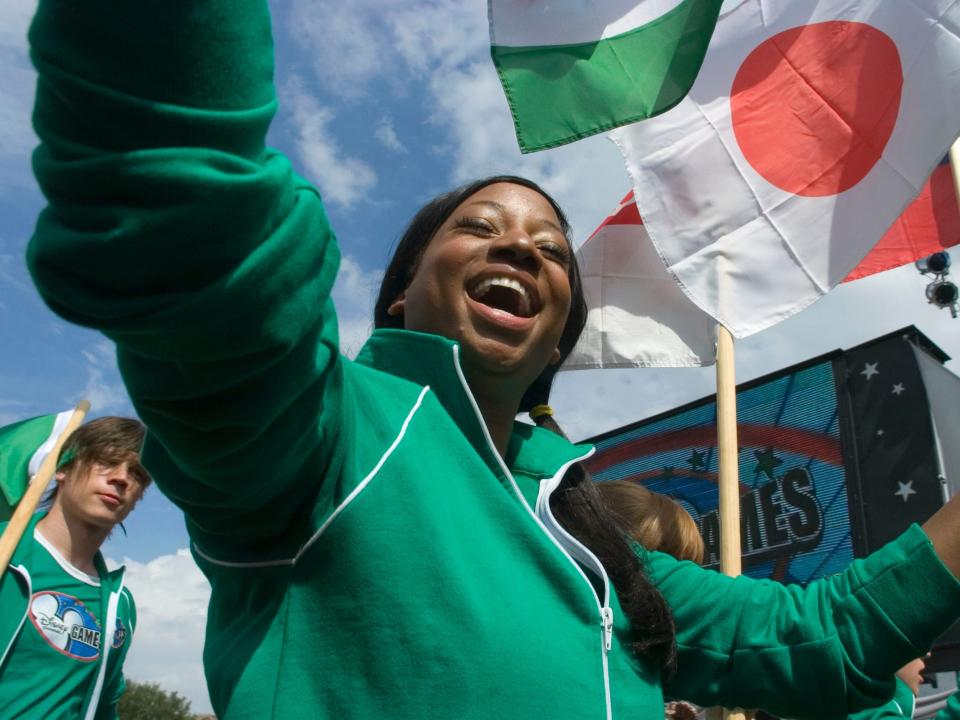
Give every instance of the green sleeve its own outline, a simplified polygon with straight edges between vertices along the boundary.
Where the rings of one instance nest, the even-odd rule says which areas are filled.
[[[904,535],[867,558],[855,561],[845,572],[801,587],[744,577],[730,578],[656,552],[646,555],[648,572],[671,606],[677,630],[678,658],[676,675],[664,686],[667,696],[687,699],[706,706],[755,707],[798,720],[844,718],[851,712],[884,704],[894,693],[894,674],[905,662],[925,654],[935,639],[955,620],[960,606],[960,584],[940,561],[924,531],[913,525]]]
[[[915,704],[915,698],[912,691],[907,685],[897,678],[894,697],[884,705],[855,713],[848,716],[848,720],[912,720]]]
[[[960,720],[960,693],[956,693],[948,699],[947,706],[935,716],[934,720]]]
[[[266,0],[136,0],[42,0],[30,31],[33,59],[39,75],[33,124],[41,141],[34,155],[34,171],[48,202],[28,248],[28,265],[45,303],[67,320],[101,330],[116,343],[120,370],[138,413],[150,429],[143,457],[164,492],[187,513],[189,530],[213,545],[255,544],[287,532],[296,508],[308,508],[333,464],[342,371],[331,292],[340,257],[316,189],[293,174],[289,161],[263,144],[276,107],[270,22]]]

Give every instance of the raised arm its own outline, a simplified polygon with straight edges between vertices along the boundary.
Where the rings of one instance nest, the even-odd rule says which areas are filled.
[[[885,704],[894,693],[894,673],[907,661],[925,654],[935,639],[960,615],[960,584],[938,558],[927,536],[915,525],[905,535],[864,560],[856,560],[845,572],[802,588],[742,577],[732,578],[656,553],[649,554],[648,569],[673,609],[677,628],[678,663],[676,676],[666,685],[667,694],[708,705],[759,707],[789,718],[825,720],[845,718],[849,712]]]
[[[269,15],[265,0],[42,0],[29,35],[39,78],[34,121],[41,143],[34,156],[35,174],[48,201],[28,250],[29,267],[45,301],[65,319],[101,330],[117,344],[121,373],[140,416],[151,429],[143,457],[163,491],[187,512],[190,528],[214,548],[221,541],[252,543],[280,536],[317,486],[331,460],[329,451],[337,425],[340,364],[336,326],[329,295],[340,258],[316,190],[294,175],[286,158],[264,147],[265,134],[276,108]]]

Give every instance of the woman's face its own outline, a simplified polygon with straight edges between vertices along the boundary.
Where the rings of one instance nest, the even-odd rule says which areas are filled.
[[[475,393],[484,389],[473,386],[478,381],[496,381],[505,391],[518,392],[517,399],[549,363],[559,361],[558,344],[570,309],[571,297],[569,274],[572,253],[553,208],[544,197],[532,189],[509,183],[495,183],[481,189],[458,206],[427,245],[410,286],[388,308],[389,315],[403,314],[405,328],[442,335],[460,342],[464,369]]]

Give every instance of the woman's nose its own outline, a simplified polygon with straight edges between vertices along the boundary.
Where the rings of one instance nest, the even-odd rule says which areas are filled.
[[[537,248],[531,237],[521,229],[513,229],[508,232],[498,236],[491,245],[491,254],[498,259],[511,262],[527,270],[535,270],[539,268],[541,261]]]

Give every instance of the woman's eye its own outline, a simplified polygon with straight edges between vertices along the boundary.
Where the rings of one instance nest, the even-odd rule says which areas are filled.
[[[482,234],[491,234],[496,231],[492,224],[485,220],[480,218],[474,218],[466,217],[459,219],[456,223],[457,228],[467,229]]]
[[[538,246],[541,252],[563,263],[569,263],[569,253],[566,248],[556,243],[550,242],[538,244]]]

